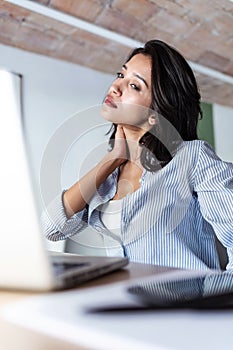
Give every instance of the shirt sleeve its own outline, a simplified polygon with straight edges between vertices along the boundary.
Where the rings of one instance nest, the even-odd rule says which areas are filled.
[[[41,222],[42,230],[46,238],[52,241],[64,240],[78,233],[87,227],[88,215],[88,204],[81,212],[75,213],[72,217],[68,219],[65,213],[63,202],[63,197],[65,190],[61,195],[57,196],[47,207],[43,212],[41,218]]]
[[[200,147],[198,163],[195,170],[194,191],[197,193],[201,212],[205,220],[211,224],[218,238],[228,251],[229,261],[227,268],[233,267],[233,259],[232,255],[233,247],[233,164],[221,160],[215,153],[209,144],[203,141]]]

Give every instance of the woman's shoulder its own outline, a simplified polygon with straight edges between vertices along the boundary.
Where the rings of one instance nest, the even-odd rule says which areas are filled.
[[[195,140],[191,141],[185,141],[181,147],[180,150],[178,150],[177,154],[183,150],[183,151],[190,159],[195,160],[195,169],[213,169],[213,168],[224,171],[230,171],[232,174],[233,168],[233,164],[220,158],[213,148],[207,141],[203,140]]]
[[[199,157],[201,153],[202,154],[211,155],[217,157],[217,156],[212,146],[206,141],[197,139],[197,140],[188,141],[184,141],[178,146],[176,154],[182,153],[184,153],[189,155],[189,157],[193,158]]]
[[[194,149],[198,151],[200,151],[201,148],[208,148],[213,150],[213,148],[207,141],[199,139],[194,139],[196,140],[186,141],[182,141],[182,142],[178,148],[178,150],[183,148],[184,149]]]
[[[183,141],[179,146],[175,155],[174,159],[176,159],[175,163],[177,163],[183,167],[181,168],[190,168],[194,172],[200,167],[205,166],[209,163],[221,161],[222,160],[218,157],[213,148],[207,141],[203,140],[193,140],[191,141]]]

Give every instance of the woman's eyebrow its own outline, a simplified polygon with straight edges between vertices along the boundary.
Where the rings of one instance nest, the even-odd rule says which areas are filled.
[[[143,81],[147,88],[148,88],[148,85],[145,79],[138,74],[137,73],[133,73],[133,75],[142,81]],[[127,67],[125,63],[122,67],[123,69],[127,70]]]

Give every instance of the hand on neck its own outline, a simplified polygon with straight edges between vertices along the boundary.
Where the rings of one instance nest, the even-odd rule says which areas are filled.
[[[141,147],[139,143],[139,141],[144,134],[145,132],[146,131],[140,128],[129,126],[131,127],[126,126],[125,128],[125,126],[123,127],[125,136],[127,143],[129,155],[129,161],[131,161],[133,163],[138,163],[140,159],[141,151]]]

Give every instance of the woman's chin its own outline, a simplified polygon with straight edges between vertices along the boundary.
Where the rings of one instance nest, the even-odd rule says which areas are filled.
[[[101,116],[106,120],[116,124],[119,124],[120,120],[119,122],[119,112],[114,109],[110,109],[110,107],[108,107],[104,105],[103,105],[101,109]]]

